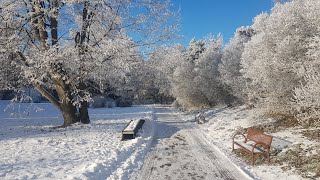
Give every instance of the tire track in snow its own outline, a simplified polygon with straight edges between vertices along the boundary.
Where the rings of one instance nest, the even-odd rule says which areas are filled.
[[[189,134],[194,140],[199,147],[202,152],[209,158],[211,163],[221,176],[222,179],[229,180],[236,180],[236,179],[228,169],[222,166],[224,164],[215,154],[218,152],[214,152],[207,143],[202,140],[197,136],[194,135],[202,132],[199,132],[195,133],[189,132]]]
[[[145,161],[138,179],[145,180],[159,179],[176,179],[174,178],[182,179],[221,179],[225,180],[248,179],[239,170],[218,151],[204,139],[201,132],[196,128],[194,123],[182,121],[183,117],[174,112],[170,108],[164,109],[159,108],[155,115],[158,117],[158,125],[161,126],[157,128],[152,144],[152,150]],[[163,130],[165,124],[169,124],[178,127],[179,130],[167,137],[164,137]],[[185,138],[186,145],[180,143],[175,138],[180,136]],[[156,142],[161,139],[161,144]],[[170,163],[170,166],[164,166]],[[180,155],[175,155],[176,152]],[[172,147],[173,144],[176,147]]]

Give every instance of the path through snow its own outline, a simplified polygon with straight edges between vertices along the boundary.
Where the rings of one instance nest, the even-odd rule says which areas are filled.
[[[240,170],[233,164],[215,147],[206,141],[201,131],[196,127],[194,122],[188,121],[184,121],[180,113],[169,107],[156,107],[155,110],[157,120],[157,130],[153,142],[153,148],[146,159],[143,167],[138,178],[139,179],[169,179],[219,179],[249,179],[249,177]]]

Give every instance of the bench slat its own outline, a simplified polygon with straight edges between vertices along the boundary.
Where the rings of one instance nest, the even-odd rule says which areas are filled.
[[[235,144],[244,148],[250,151],[251,153],[252,151],[253,146],[252,148],[252,146],[242,141],[234,141]],[[257,153],[262,153],[264,152],[258,149],[254,148],[254,151],[252,152]]]
[[[269,146],[271,145],[272,139],[273,137],[271,136],[258,131],[256,131],[252,129],[248,129],[247,139],[249,139],[256,142],[261,142]]]

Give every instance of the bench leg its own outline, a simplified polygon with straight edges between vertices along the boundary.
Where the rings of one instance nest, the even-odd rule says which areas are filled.
[[[256,154],[252,153],[252,166],[254,166],[255,160],[255,155]]]

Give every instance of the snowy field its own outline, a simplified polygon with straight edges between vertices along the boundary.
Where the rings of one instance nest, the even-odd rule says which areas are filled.
[[[16,104],[13,108],[8,106],[8,102],[1,101],[0,108],[0,120],[1,124],[0,129],[0,179],[109,179],[130,179],[130,175],[134,171],[141,168],[142,162],[150,144],[152,135],[154,131],[153,114],[153,107],[139,106],[129,108],[112,108],[90,109],[91,124],[87,125],[79,124],[63,129],[55,129],[54,127],[63,124],[62,118],[59,112],[50,104]],[[136,139],[128,141],[121,142],[121,131],[131,119],[139,119],[143,118],[147,120],[143,127],[142,132]]]

